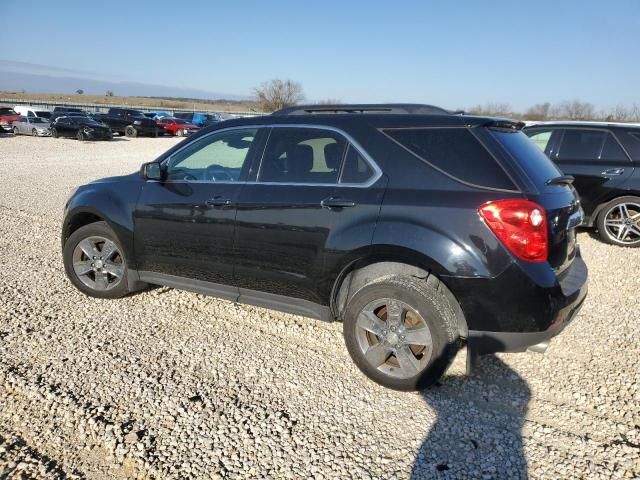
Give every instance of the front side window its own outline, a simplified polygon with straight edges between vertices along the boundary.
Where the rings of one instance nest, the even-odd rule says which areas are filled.
[[[468,129],[459,128],[401,128],[384,130],[385,134],[417,157],[441,171],[459,180],[475,185],[492,188],[505,189],[515,189],[513,183],[502,168],[493,157]]]
[[[334,184],[338,182],[338,178],[347,143],[343,137],[336,132],[317,128],[297,128],[277,127],[272,129],[263,157],[258,178],[259,182],[268,183]]]
[[[249,156],[250,149],[254,142],[258,129],[250,128],[248,129],[229,130],[199,138],[174,154],[169,159],[167,165],[167,179],[175,181],[193,181],[226,182],[238,181],[241,175],[242,170]]]
[[[571,129],[565,129],[558,155],[559,160],[581,160],[594,161],[599,159],[607,133],[606,131]]]

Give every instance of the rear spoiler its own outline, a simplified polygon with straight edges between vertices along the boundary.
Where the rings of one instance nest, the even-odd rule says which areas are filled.
[[[506,119],[492,119],[482,124],[482,126],[488,127],[499,128],[514,130],[520,131],[525,125],[525,123],[521,121],[517,121]]]

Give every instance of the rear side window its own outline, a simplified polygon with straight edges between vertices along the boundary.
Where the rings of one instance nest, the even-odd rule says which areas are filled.
[[[625,147],[633,159],[637,161],[640,160],[640,133],[634,132],[626,132],[626,136],[622,136]]]
[[[466,128],[404,128],[400,129],[388,129],[383,131],[391,138],[419,158],[443,172],[464,182],[485,187],[511,190],[515,188],[513,183],[502,168],[472,133]]]
[[[347,142],[338,134],[329,130],[310,128],[296,128],[278,127],[272,129],[263,157],[258,179],[261,183],[333,184],[337,182]]]
[[[627,157],[615,138],[611,133],[607,133],[607,134],[600,158],[603,160],[616,161],[626,161]]]
[[[598,160],[602,151],[603,144],[608,133],[604,131],[586,130],[572,129],[566,129],[564,133],[558,154],[559,160]]]
[[[527,175],[535,184],[539,189],[548,180],[563,175],[555,165],[525,134],[520,131],[510,131],[506,130],[490,129],[491,133],[494,137],[504,148],[509,154],[525,171]]]

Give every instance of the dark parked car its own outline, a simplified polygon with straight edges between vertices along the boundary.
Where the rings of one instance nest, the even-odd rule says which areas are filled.
[[[52,124],[58,117],[65,116],[89,116],[89,113],[79,108],[74,107],[70,107],[56,106],[51,113],[49,120]]]
[[[157,126],[155,121],[148,117],[140,110],[120,108],[110,108],[107,114],[94,114],[93,117],[97,120],[104,123],[110,127],[113,132],[130,137],[135,137],[139,135],[148,135],[157,137],[161,133],[161,129]]]
[[[586,217],[586,226],[596,227],[601,238],[608,243],[630,247],[640,247],[640,172],[638,168],[640,164],[640,125],[585,122],[553,122],[527,127],[524,131],[538,147],[557,164],[564,173],[574,177],[573,184],[578,192]]]
[[[326,320],[343,320],[346,345],[357,366],[370,378],[390,388],[409,390],[431,385],[443,374],[462,342],[468,343],[468,367],[479,354],[500,351],[544,350],[550,338],[558,334],[580,309],[587,291],[587,270],[576,241],[575,229],[583,220],[575,192],[552,162],[520,131],[522,124],[507,120],[456,115],[435,107],[408,105],[344,105],[288,108],[269,116],[230,120],[200,131],[132,174],[100,180],[80,187],[67,202],[62,229],[63,258],[68,279],[81,291],[95,297],[116,298],[154,283]]]
[[[76,138],[79,140],[112,140],[112,134],[111,129],[106,125],[86,116],[60,116],[51,125],[51,136],[55,138]]]

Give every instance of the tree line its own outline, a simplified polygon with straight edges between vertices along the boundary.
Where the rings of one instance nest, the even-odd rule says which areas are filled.
[[[556,120],[596,120],[626,122],[640,122],[640,104],[635,103],[631,105],[618,105],[607,110],[598,110],[592,103],[575,100],[568,100],[555,104],[549,102],[539,103],[527,108],[523,113],[513,109],[509,103],[497,102],[491,102],[461,110],[471,114],[489,116],[496,116],[535,121]],[[301,103],[306,99],[301,83],[291,80],[274,79],[263,83],[253,91],[258,107],[262,112],[272,112],[276,110]],[[321,104],[341,104],[341,100],[333,99],[326,99],[314,103]]]

